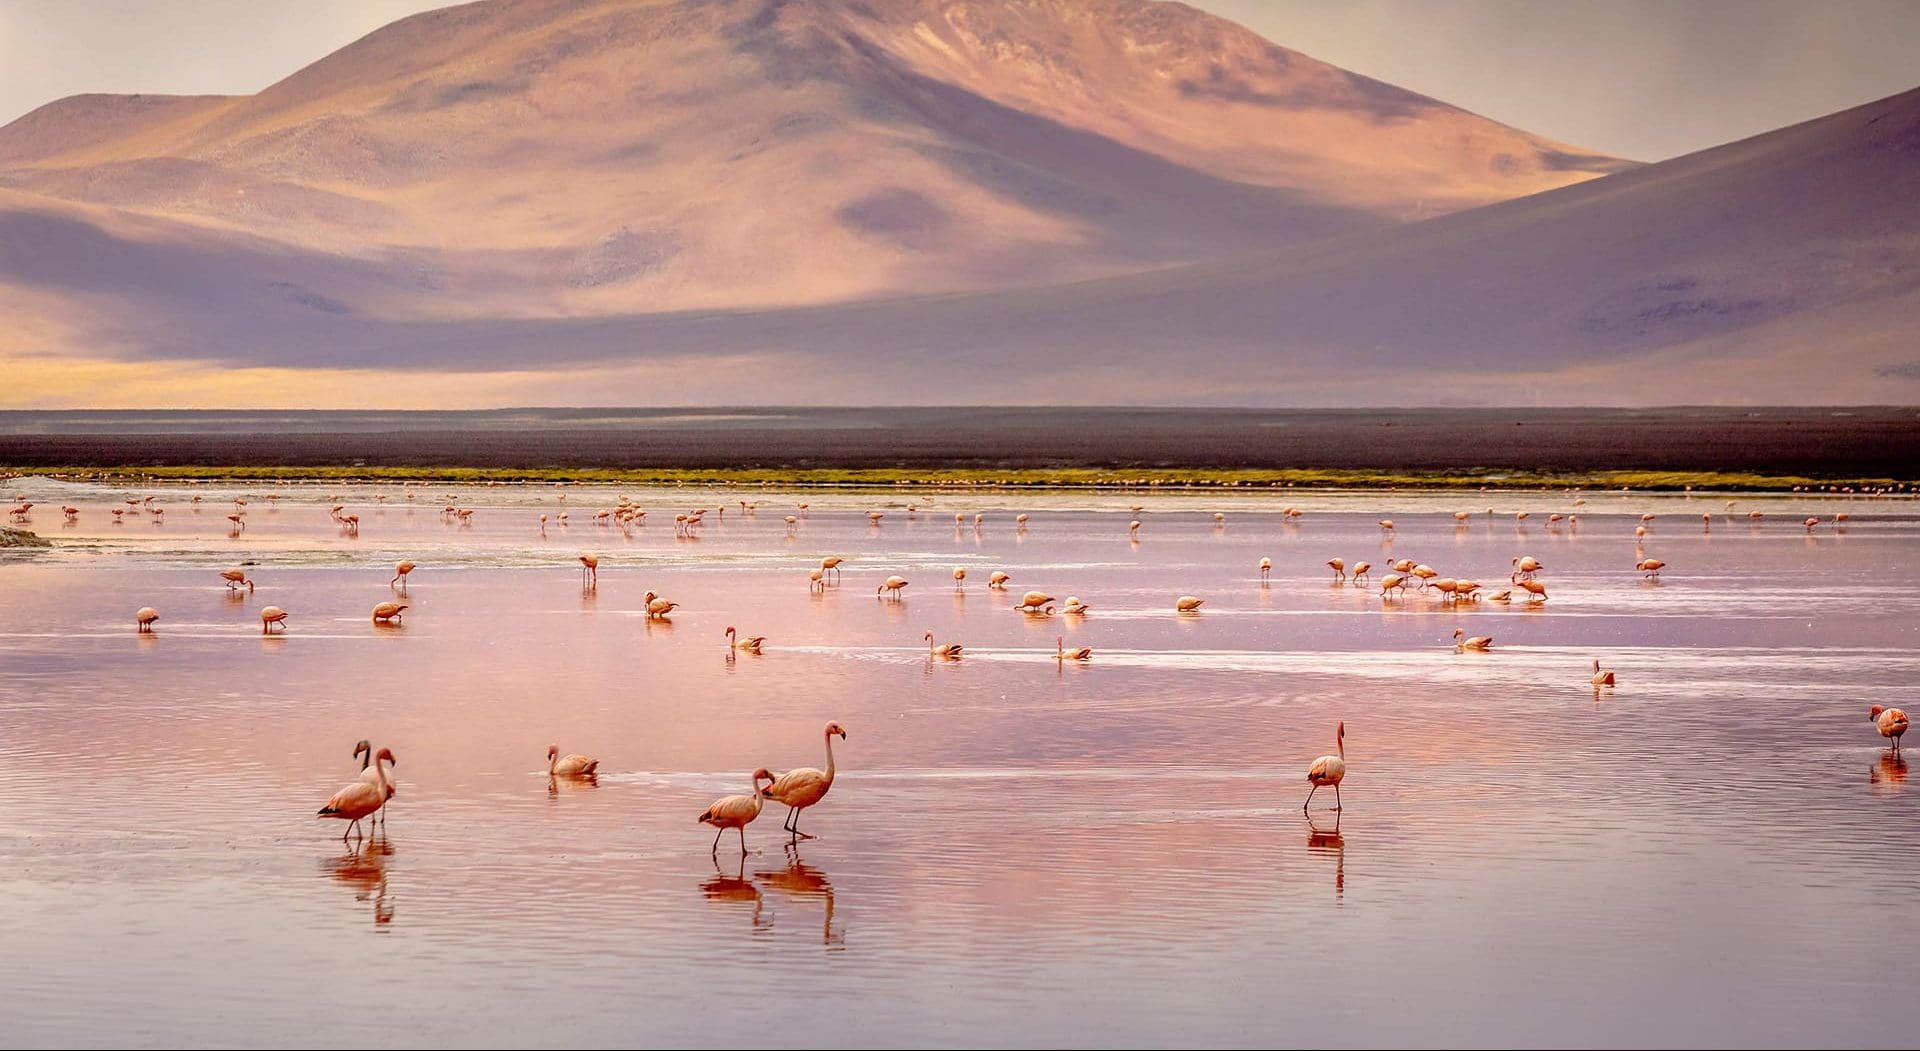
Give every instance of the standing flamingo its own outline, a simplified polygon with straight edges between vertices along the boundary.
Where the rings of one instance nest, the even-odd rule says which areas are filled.
[[[373,607],[371,618],[373,623],[390,625],[400,622],[403,613],[408,607],[406,603],[382,602]]]
[[[904,578],[897,576],[890,576],[881,584],[876,587],[876,597],[890,597],[896,599],[900,598],[902,591],[910,582]]]
[[[1303,804],[1303,813],[1307,812],[1314,794],[1319,787],[1332,786],[1336,793],[1336,805],[1333,809],[1337,812],[1342,810],[1339,787],[1346,772],[1344,756],[1344,721],[1337,725],[1336,739],[1338,754],[1323,755],[1312,762],[1306,775],[1312,787],[1307,800]]]
[[[272,633],[276,625],[283,630],[288,616],[287,612],[278,606],[267,606],[261,610],[260,614],[263,625],[263,635]]]
[[[662,620],[667,619],[669,614],[680,604],[660,597],[655,592],[649,591],[643,595],[643,601],[648,619]]]
[[[1010,574],[1003,571],[996,570],[991,573],[989,577],[988,586],[989,590],[1004,590],[1006,585],[1011,579]]]
[[[933,633],[929,630],[924,633],[924,638],[929,647],[929,658],[956,659],[962,655],[963,645],[956,643],[935,645]]]
[[[1370,562],[1364,561],[1359,561],[1351,568],[1351,578],[1357,584],[1361,578],[1366,577],[1369,573],[1371,566]]]
[[[1343,582],[1347,579],[1346,572],[1346,565],[1343,559],[1337,557],[1329,560],[1326,564],[1334,571],[1334,578],[1336,582]]]
[[[396,565],[394,577],[390,581],[390,588],[398,584],[404,589],[405,580],[415,568],[415,563],[403,560]]]
[[[1645,558],[1636,563],[1635,569],[1642,572],[1650,579],[1657,578],[1661,569],[1667,565],[1661,559]]]
[[[597,587],[597,573],[598,561],[597,556],[590,554],[584,554],[577,557],[582,567],[582,573],[583,587]]]
[[[758,817],[762,809],[761,780],[772,780],[772,776],[764,767],[753,771],[753,789],[750,794],[726,796],[714,802],[699,816],[698,822],[716,827],[716,836],[710,853],[717,856],[717,845],[726,828],[739,829],[742,856],[748,853],[744,838],[744,827]]]
[[[846,731],[836,720],[827,724],[824,730],[826,761],[825,769],[799,768],[778,776],[765,788],[760,790],[760,796],[788,805],[790,809],[782,830],[790,831],[792,839],[810,839],[815,837],[797,830],[799,812],[820,802],[831,789],[835,776],[835,763],[831,742],[836,734],[844,741],[848,738]]]
[[[1518,586],[1529,593],[1535,601],[1544,601],[1549,597],[1545,585],[1535,580],[1518,580]]]
[[[317,817],[341,819],[350,822],[341,839],[345,840],[349,833],[358,834],[360,820],[372,816],[384,806],[388,798],[388,785],[383,764],[393,762],[395,758],[389,749],[381,748],[375,757],[375,780],[357,779],[335,793],[317,813]]]
[[[826,573],[837,579],[840,574],[839,568],[844,559],[838,556],[831,556],[822,558],[820,568]]]
[[[966,575],[966,571],[964,567],[956,567],[952,572],[956,590],[962,589]]]
[[[551,744],[548,753],[550,778],[558,778],[589,777],[595,775],[600,761],[596,758],[576,753],[562,756],[557,744]]]
[[[1200,598],[1188,595],[1179,597],[1176,602],[1176,611],[1184,613],[1198,612],[1205,600]]]
[[[1903,710],[1898,708],[1884,708],[1876,704],[1870,710],[1870,718],[1875,724],[1880,735],[1889,739],[1892,743],[1892,751],[1897,754],[1900,750],[1900,739],[1909,728],[1909,718]]]
[[[151,607],[143,607],[136,612],[137,632],[142,633],[153,633],[153,625],[159,618],[158,611]]]
[[[234,569],[223,570],[220,574],[229,590],[234,590],[243,586],[251,593],[254,589],[254,582],[248,578],[243,569],[233,568]]]
[[[1272,568],[1272,561],[1270,557],[1262,557],[1258,564],[1258,569],[1263,580],[1268,579]]]

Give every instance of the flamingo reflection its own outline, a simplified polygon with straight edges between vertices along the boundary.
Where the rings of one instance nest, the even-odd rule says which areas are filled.
[[[701,883],[701,889],[708,901],[724,907],[739,904],[752,904],[751,926],[756,932],[771,928],[771,920],[764,915],[764,898],[760,889],[752,880],[747,879],[744,871],[745,857],[743,853],[738,862],[735,874],[727,875],[715,858],[714,863],[714,875]]]
[[[389,898],[386,865],[393,852],[392,845],[384,835],[378,835],[361,842],[340,857],[322,860],[323,874],[354,888],[356,901],[373,903],[375,925],[379,927],[392,923],[395,911],[394,904]]]
[[[775,891],[797,902],[818,901],[824,905],[822,944],[834,948],[844,947],[844,930],[836,931],[834,927],[835,891],[830,881],[822,871],[805,863],[800,856],[797,844],[790,843],[785,849],[786,867],[779,870],[755,872],[755,877],[767,888]]]
[[[1306,845],[1310,856],[1332,858],[1335,865],[1335,891],[1336,903],[1342,902],[1344,895],[1344,860],[1345,842],[1340,830],[1339,814],[1336,814],[1333,826],[1329,829],[1321,828],[1308,818],[1309,834]]]
[[[1870,771],[1869,784],[1889,789],[1897,788],[1905,783],[1909,766],[1903,755],[1895,752],[1881,752],[1875,765]]]

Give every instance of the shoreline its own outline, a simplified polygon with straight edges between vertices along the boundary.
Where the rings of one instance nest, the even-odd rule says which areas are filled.
[[[757,486],[770,488],[924,490],[959,489],[1132,491],[1136,490],[1348,490],[1365,492],[1402,489],[1512,491],[1557,489],[1727,492],[1916,493],[1913,482],[1889,477],[1815,477],[1734,471],[1528,471],[1486,468],[1434,471],[1339,469],[1179,468],[1128,469],[1058,468],[928,470],[903,468],[731,469],[431,467],[427,466],[99,465],[55,467],[0,464],[0,478],[36,477],[60,481],[120,483],[300,483],[517,485],[548,484],[662,486]]]

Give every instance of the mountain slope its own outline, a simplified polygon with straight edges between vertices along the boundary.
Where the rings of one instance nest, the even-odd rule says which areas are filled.
[[[1056,281],[1129,272],[1378,227],[1560,186],[1623,166],[1279,49],[1235,25],[1180,5],[1128,0],[714,0],[491,0],[414,16],[382,29],[252,96],[192,98],[84,96],[55,103],[0,129],[0,187],[268,240],[384,272],[390,290],[370,301],[324,287],[315,294],[387,318],[558,317],[691,308],[794,305]],[[276,279],[303,287],[321,284],[309,274],[282,273]]]

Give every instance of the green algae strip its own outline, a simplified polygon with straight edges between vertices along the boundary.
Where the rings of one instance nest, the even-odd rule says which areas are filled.
[[[246,482],[321,482],[481,484],[568,483],[646,486],[699,485],[743,485],[798,488],[971,487],[1022,489],[1240,488],[1381,489],[1524,489],[1557,488],[1730,491],[1757,491],[1909,489],[1911,481],[1882,477],[1815,477],[1737,472],[1665,471],[1569,471],[1478,468],[1425,472],[1362,469],[1061,468],[819,468],[624,469],[547,467],[533,468],[486,468],[414,466],[195,466],[191,465],[47,468],[9,468],[0,464],[0,471],[59,478],[131,483],[165,481]]]

